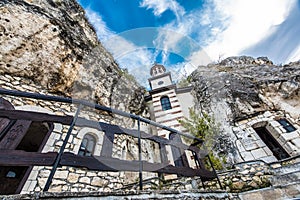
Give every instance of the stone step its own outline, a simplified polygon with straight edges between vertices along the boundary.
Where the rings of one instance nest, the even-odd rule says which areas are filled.
[[[272,171],[276,174],[286,174],[296,172],[300,169],[300,162],[297,162],[297,163],[285,165],[281,165],[280,167],[274,169],[273,167]]]
[[[286,184],[295,183],[300,181],[300,169],[296,170],[298,171],[294,171],[286,173],[278,174],[273,176],[270,181],[273,186],[278,186]]]

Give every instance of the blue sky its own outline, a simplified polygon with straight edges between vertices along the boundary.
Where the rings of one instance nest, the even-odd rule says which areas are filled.
[[[154,62],[162,63],[172,72],[175,79],[189,74],[199,65],[203,65],[223,59],[230,56],[247,55],[256,57],[261,56],[266,56],[277,64],[300,60],[300,28],[299,24],[300,14],[300,0],[77,0],[86,11],[86,15],[95,28],[100,41],[114,56],[121,68],[127,68],[137,79],[141,83],[147,84],[147,78],[149,78],[149,70]]]

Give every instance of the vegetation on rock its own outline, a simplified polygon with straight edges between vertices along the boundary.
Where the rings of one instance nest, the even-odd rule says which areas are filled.
[[[183,120],[179,120],[180,124],[189,131],[189,133],[195,136],[196,137],[204,140],[204,144],[205,148],[209,151],[209,156],[212,163],[215,168],[215,169],[219,170],[223,169],[223,167],[224,159],[220,159],[217,155],[214,154],[212,150],[214,149],[216,138],[218,136],[219,128],[219,124],[216,123],[214,118],[206,113],[205,112],[199,113],[197,113],[194,109],[190,108],[189,111],[190,119],[184,118]],[[209,167],[209,161],[207,157],[205,160],[205,164]],[[192,143],[195,141],[187,141],[188,143]]]

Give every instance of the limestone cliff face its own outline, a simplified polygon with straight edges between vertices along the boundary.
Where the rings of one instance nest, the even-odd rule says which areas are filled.
[[[300,62],[291,63],[283,66],[274,65],[271,61],[264,57],[260,57],[256,59],[250,57],[242,56],[240,57],[230,57],[217,64],[211,64],[207,66],[200,66],[191,76],[191,80],[195,86],[195,92],[198,101],[198,105],[204,109],[213,111],[216,106],[223,106],[223,119],[232,122],[247,118],[267,110],[284,110],[297,119],[300,115],[300,66]]]
[[[69,96],[93,100],[103,105],[110,106],[128,111],[131,111],[130,106],[132,101],[137,101],[138,105],[142,105],[143,95],[143,91],[136,82],[126,78],[109,52],[108,53],[97,39],[94,29],[86,20],[84,11],[75,0],[2,0],[0,3],[0,74],[8,74],[27,78],[47,89],[49,91]],[[140,112],[140,108],[135,108],[134,112]],[[119,105],[122,99],[123,104]],[[142,95],[137,97],[137,94]]]
[[[197,99],[196,106],[200,109],[212,114],[220,124],[221,130],[219,139],[216,143],[219,152],[235,154],[235,148],[232,142],[236,140],[236,136],[233,132],[233,127],[238,126],[235,122],[257,116],[267,111],[279,111],[292,117],[296,123],[300,124],[300,62],[296,62],[281,66],[275,65],[265,57],[255,58],[244,56],[239,57],[230,57],[216,64],[211,64],[207,66],[201,66],[190,75],[190,80],[194,86],[194,93]]]

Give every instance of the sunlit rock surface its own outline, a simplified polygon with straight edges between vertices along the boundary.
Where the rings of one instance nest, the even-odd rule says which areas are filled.
[[[94,29],[86,19],[84,11],[75,0],[58,1],[20,0],[5,0],[0,2],[0,73],[29,78],[32,81],[41,85],[49,91],[77,98],[84,98],[106,106],[110,106],[131,112],[141,113],[143,97],[143,91],[135,81],[125,76],[123,71],[119,67],[109,52],[107,52],[98,40]],[[134,110],[129,109],[132,101],[138,102]],[[137,97],[137,93],[142,95]]]

